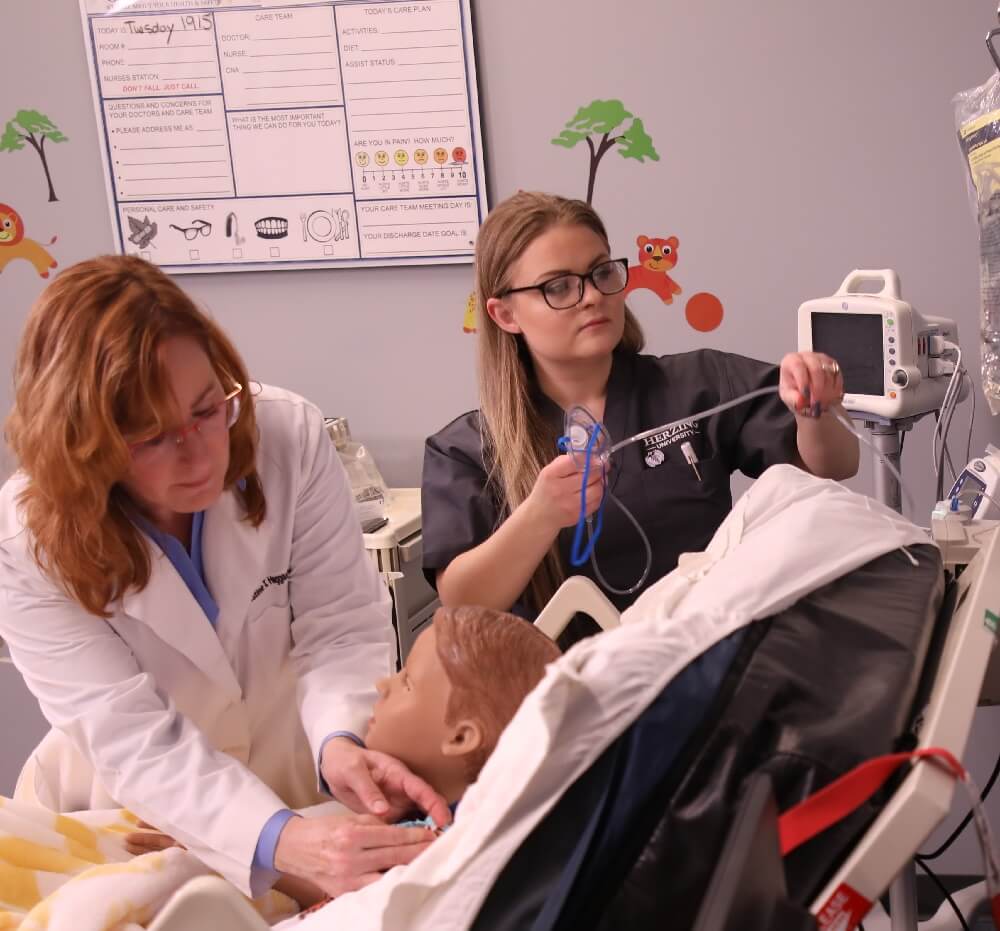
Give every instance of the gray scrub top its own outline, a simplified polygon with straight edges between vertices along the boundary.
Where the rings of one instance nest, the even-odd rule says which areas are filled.
[[[759,398],[700,421],[625,447],[612,457],[609,487],[639,521],[652,545],[652,567],[642,590],[626,597],[605,592],[620,611],[632,603],[644,589],[674,569],[682,552],[703,550],[733,505],[729,478],[736,469],[753,478],[773,464],[793,462],[796,454],[795,418],[776,394]],[[607,391],[604,422],[613,442],[701,411],[761,387],[778,385],[779,369],[774,365],[711,349],[657,357],[615,350]],[[508,514],[495,488],[488,488],[477,410],[459,417],[426,440],[422,484],[423,567],[429,582],[457,556],[485,541]],[[644,566],[645,550],[635,528],[612,502],[605,502],[603,530],[594,550],[602,573],[611,585],[624,589],[634,585]],[[556,440],[563,432],[564,411],[538,390],[536,401],[552,428],[553,456],[557,455]],[[565,572],[595,578],[590,561],[576,569],[569,563],[574,527],[560,531],[559,544]],[[698,458],[699,479],[680,451],[683,441],[690,442]],[[530,619],[537,613],[523,594],[512,611]]]

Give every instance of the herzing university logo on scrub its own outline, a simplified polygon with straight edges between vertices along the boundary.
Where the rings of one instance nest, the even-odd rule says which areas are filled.
[[[675,444],[692,438],[700,433],[700,425],[696,422],[683,422],[665,431],[643,439],[644,459],[647,468],[656,468],[666,460],[665,449]]]
[[[275,585],[279,585],[286,584],[291,577],[293,571],[290,565],[286,572],[278,575],[270,576],[265,577],[252,595],[251,602],[255,601],[264,591],[268,587]]]

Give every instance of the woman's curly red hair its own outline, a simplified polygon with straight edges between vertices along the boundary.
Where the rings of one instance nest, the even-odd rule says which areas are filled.
[[[130,519],[130,502],[120,484],[130,468],[131,456],[125,437],[147,435],[169,428],[176,409],[159,350],[165,340],[180,336],[201,344],[222,384],[250,384],[245,365],[229,339],[164,272],[137,257],[103,256],[71,266],[48,285],[31,310],[19,346],[15,368],[15,403],[6,424],[6,437],[28,480],[19,500],[37,564],[89,613],[108,618],[111,604],[131,589],[141,590],[148,584],[151,566],[147,543]],[[230,434],[230,461],[224,484],[241,498],[247,521],[257,527],[265,517],[265,497],[255,466],[257,434],[253,403],[244,403]]]

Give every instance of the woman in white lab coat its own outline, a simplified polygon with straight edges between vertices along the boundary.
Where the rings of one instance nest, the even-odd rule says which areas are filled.
[[[226,337],[163,272],[135,257],[104,257],[77,264],[50,283],[29,315],[16,361],[15,402],[6,433],[21,468],[0,490],[0,636],[53,729],[25,767],[16,795],[62,811],[121,805],[172,836],[247,893],[261,894],[282,872],[309,880],[332,895],[370,883],[386,869],[411,860],[430,842],[429,832],[382,824],[418,806],[442,823],[450,818],[443,800],[396,760],[364,749],[362,739],[375,697],[374,683],[393,666],[389,599],[364,549],[347,479],[315,406],[289,392],[251,384],[242,361]],[[324,789],[363,817],[296,818],[288,811],[322,801]]]

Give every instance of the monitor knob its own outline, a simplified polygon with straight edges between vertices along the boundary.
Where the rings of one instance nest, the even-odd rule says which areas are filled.
[[[893,372],[891,379],[893,383],[900,387],[904,387],[908,384],[909,378],[907,372],[902,369],[898,369]]]

